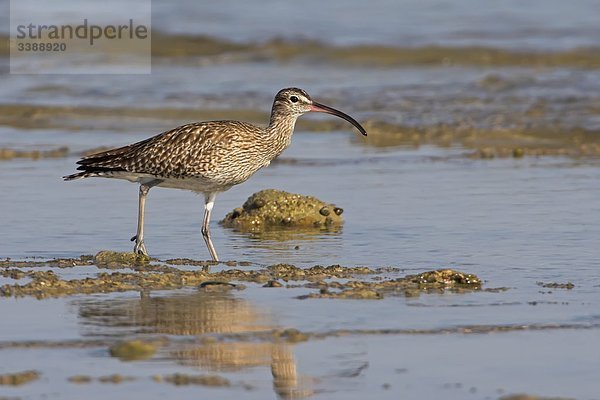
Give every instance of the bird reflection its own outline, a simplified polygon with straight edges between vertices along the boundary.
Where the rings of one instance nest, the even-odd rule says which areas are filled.
[[[325,238],[333,241],[335,237],[340,237],[342,230],[341,225],[327,229],[303,228],[288,228],[268,229],[244,231],[235,229],[233,231],[241,236],[245,236],[251,239],[266,241],[280,242],[297,241],[301,242],[306,241],[319,241]]]
[[[251,257],[255,259],[261,253],[256,250],[268,250],[269,257],[261,262],[267,263],[275,256],[282,262],[292,263],[290,264],[315,262],[327,258],[336,258],[343,250],[342,228],[338,227],[334,230],[329,230],[299,229],[295,230],[283,228],[251,232],[242,232],[238,230],[229,230],[232,241],[232,248],[242,251],[244,257]]]
[[[137,333],[146,333],[176,335],[202,335],[267,333],[276,329],[267,316],[246,300],[235,297],[231,291],[223,288],[211,290],[209,286],[194,292],[167,296],[143,295],[139,298],[105,299],[100,301],[96,299],[80,300],[76,302],[85,335],[98,335],[99,326],[101,334],[109,336]],[[239,341],[203,340],[204,344],[178,345],[167,353],[179,364],[214,372],[233,372],[253,367],[270,366],[275,394],[282,399],[294,399],[310,397],[313,393],[311,386],[312,379],[298,375],[292,344],[280,342],[256,342],[243,339]]]

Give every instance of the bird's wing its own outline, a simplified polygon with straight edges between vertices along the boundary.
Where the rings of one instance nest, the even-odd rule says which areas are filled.
[[[164,177],[181,178],[192,176],[203,176],[210,173],[218,159],[233,148],[238,138],[236,133],[241,129],[257,129],[251,125],[233,121],[213,121],[207,122],[187,124],[139,142],[130,145],[101,152],[82,158],[79,162],[78,170],[89,172],[98,172],[121,171],[148,174]]]

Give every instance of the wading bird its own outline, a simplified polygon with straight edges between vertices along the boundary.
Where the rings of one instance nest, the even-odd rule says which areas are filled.
[[[205,209],[201,232],[212,259],[218,261],[217,253],[211,239],[209,224],[214,203],[217,194],[245,181],[260,169],[266,166],[289,146],[297,118],[308,112],[328,113],[344,119],[354,125],[363,135],[367,135],[365,129],[354,119],[341,111],[316,102],[303,90],[296,88],[287,88],[279,91],[275,97],[268,127],[261,127],[238,121],[212,121],[186,124],[137,143],[87,156],[78,161],[80,172],[63,177],[66,181],[90,177],[117,178],[140,184],[137,234],[130,240],[135,241],[134,252],[147,255],[144,239],[144,215],[146,198],[150,189],[154,186],[190,190],[205,195]]]

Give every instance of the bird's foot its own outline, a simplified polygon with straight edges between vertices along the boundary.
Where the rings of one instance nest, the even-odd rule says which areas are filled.
[[[143,255],[148,256],[147,250],[144,243],[143,238],[142,240],[138,240],[137,234],[131,238],[131,241],[135,241],[135,245],[133,251],[134,253]]]

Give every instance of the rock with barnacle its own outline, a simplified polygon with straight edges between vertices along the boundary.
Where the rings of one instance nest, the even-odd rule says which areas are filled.
[[[243,231],[259,231],[282,227],[328,229],[339,227],[343,222],[342,214],[344,210],[332,204],[326,203],[312,196],[307,196],[271,189],[266,189],[254,194],[247,199],[243,206],[235,209],[227,215],[221,222],[224,226],[233,228]]]

